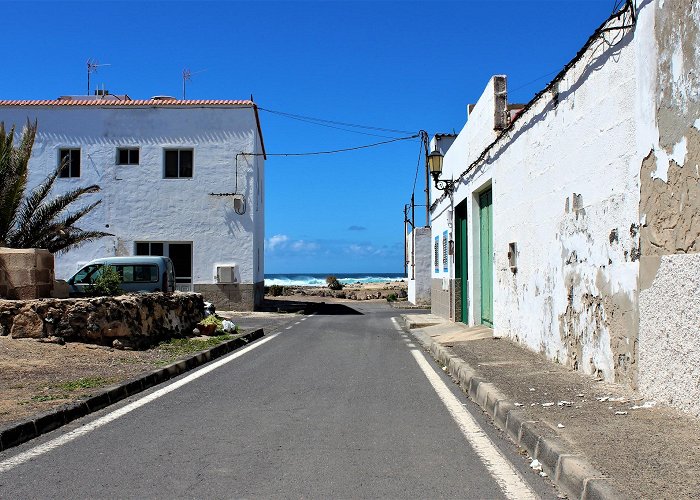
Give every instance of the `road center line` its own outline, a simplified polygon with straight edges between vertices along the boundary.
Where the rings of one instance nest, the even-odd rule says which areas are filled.
[[[207,374],[275,338],[280,333],[266,337],[219,360],[205,366],[197,371],[150,394],[139,399],[96,420],[36,447],[30,449],[4,461],[0,462],[0,473],[6,472],[17,466],[70,442],[127,414]]]

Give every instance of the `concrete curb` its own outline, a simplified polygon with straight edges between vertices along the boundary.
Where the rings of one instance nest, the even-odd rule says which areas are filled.
[[[225,342],[208,350],[202,351],[187,358],[147,373],[141,376],[106,388],[88,399],[68,404],[0,429],[0,452],[19,445],[43,434],[47,433],[72,421],[113,404],[193,369],[212,360],[223,356],[264,336],[263,329],[258,329],[245,335]]]
[[[623,497],[612,485],[610,480],[588,463],[582,455],[571,453],[567,448],[565,443],[556,436],[555,432],[538,422],[528,420],[526,411],[519,409],[494,386],[487,381],[478,377],[478,372],[460,358],[454,355],[450,349],[441,345],[422,332],[415,330],[416,326],[404,318],[404,323],[408,331],[415,337],[437,362],[446,367],[446,371],[470,397],[474,401],[491,416],[496,425],[500,428],[517,444],[527,450],[530,455],[542,464],[543,469],[567,496],[583,500],[606,499],[618,499]]]

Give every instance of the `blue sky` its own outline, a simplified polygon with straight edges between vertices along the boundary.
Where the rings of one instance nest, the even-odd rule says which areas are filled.
[[[336,121],[411,132],[425,129],[430,133],[460,131],[466,119],[466,106],[476,100],[493,74],[508,74],[509,102],[526,102],[550,81],[611,12],[616,0],[471,0],[443,2],[322,1],[192,2],[93,2],[0,2],[0,25],[5,47],[0,99],[39,99],[86,92],[85,62],[90,57],[106,64],[93,77],[93,82],[137,99],[166,94],[181,97],[183,68],[194,73],[187,89],[187,98],[250,98],[265,109]],[[416,139],[350,153],[295,157],[270,157],[266,163],[266,273],[403,272],[403,206],[411,200],[420,145]],[[268,153],[312,152],[353,147],[411,135],[336,125],[325,127],[267,112],[260,113]],[[421,169],[416,188],[417,203],[424,203],[424,174]],[[425,223],[423,207],[415,213],[418,224]]]

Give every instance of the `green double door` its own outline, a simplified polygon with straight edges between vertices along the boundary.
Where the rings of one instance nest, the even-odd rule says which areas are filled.
[[[455,226],[456,230],[455,239],[456,243],[455,248],[456,257],[455,261],[456,265],[455,270],[456,278],[460,279],[460,289],[461,315],[457,320],[465,324],[469,324],[469,308],[468,265],[468,253],[467,236],[468,232],[467,217],[467,203],[465,200],[455,208]]]
[[[481,288],[481,323],[491,327],[493,326],[493,222],[492,191],[490,189],[480,194],[479,199],[480,235],[480,266]]]

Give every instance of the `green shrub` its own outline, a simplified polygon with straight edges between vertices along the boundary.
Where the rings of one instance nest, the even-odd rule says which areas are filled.
[[[280,285],[271,285],[269,288],[269,294],[272,296],[278,296],[282,295],[283,291],[283,287]]]
[[[212,314],[208,316],[201,321],[200,320],[200,324],[205,325],[214,325],[216,326],[216,330],[219,331],[219,330],[223,331],[222,320]]]
[[[393,302],[397,300],[397,294],[393,293],[390,293],[386,298],[387,302]]]
[[[124,292],[121,288],[121,278],[115,267],[111,266],[104,266],[101,270],[101,272],[95,280],[93,285],[91,288],[91,294],[95,296],[114,296],[122,294]]]

